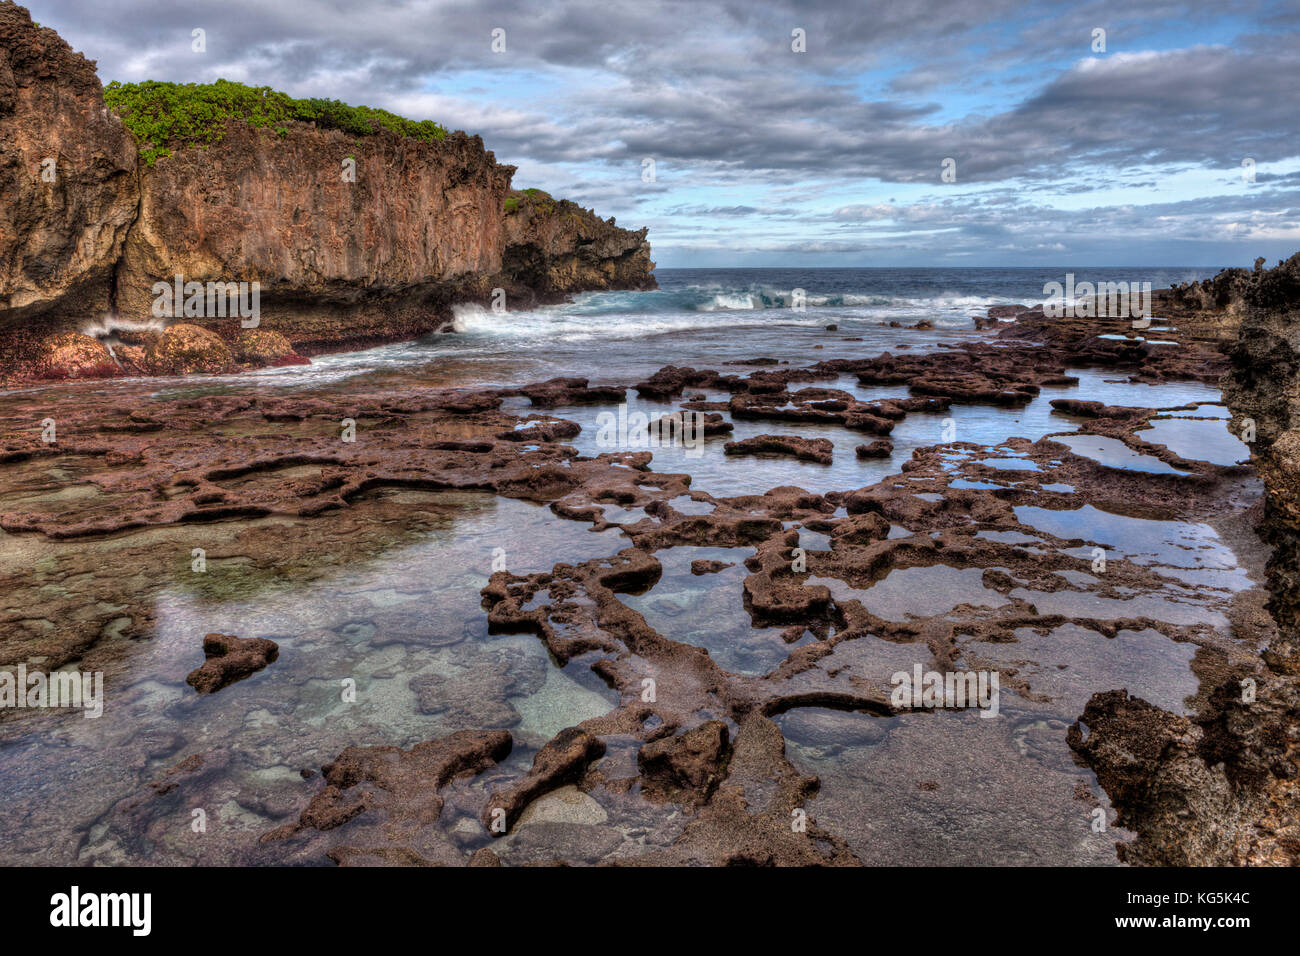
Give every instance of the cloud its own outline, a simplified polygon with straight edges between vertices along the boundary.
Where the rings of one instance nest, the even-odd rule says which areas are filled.
[[[1300,148],[1290,91],[1300,87],[1300,20],[1288,4],[1249,0],[1234,5],[1156,0],[1148,4],[1099,0],[1070,5],[1018,0],[914,0],[908,3],[863,4],[855,0],[774,0],[757,5],[718,0],[570,0],[538,5],[498,0],[385,0],[363,4],[348,0],[207,0],[179,5],[166,0],[30,0],[33,16],[98,61],[102,79],[208,81],[219,77],[387,108],[481,134],[500,161],[518,165],[517,181],[566,195],[603,213],[652,224],[652,237],[709,229],[716,241],[774,255],[797,248],[847,255],[852,241],[813,230],[904,230],[921,245],[942,226],[986,244],[992,231],[1049,230],[1040,245],[1068,253],[1086,245],[1062,228],[1081,196],[1150,190],[1150,204],[1163,204],[1175,171],[1214,170],[1216,186],[1178,179],[1200,212],[1154,222],[1115,203],[1097,215],[1112,227],[1139,219],[1142,231],[1191,240],[1211,229],[1243,245],[1257,236],[1288,236],[1287,216],[1241,208],[1229,222],[1212,211],[1237,187],[1242,158],[1258,163],[1257,187],[1294,185]],[[1095,28],[1106,29],[1108,53],[1093,53],[1090,43]],[[191,52],[191,31],[206,30],[207,53]],[[656,162],[656,181],[641,181],[641,163],[647,156]],[[807,53],[790,50],[794,28],[806,31]],[[955,159],[957,183],[941,182],[942,163]],[[506,52],[491,48],[495,28],[505,29]],[[951,235],[930,251],[951,255]]]

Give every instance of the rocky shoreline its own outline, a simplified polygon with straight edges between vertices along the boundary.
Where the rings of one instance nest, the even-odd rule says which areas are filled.
[[[582,454],[571,444],[583,426],[548,409],[616,406],[627,392],[710,417],[707,441],[719,454],[734,422],[769,427],[746,452],[827,459],[827,448],[796,433],[828,423],[884,442],[907,417],[969,406],[1016,408],[1078,380],[1074,367],[1103,367],[1132,382],[1213,381],[1240,373],[1232,345],[1172,329],[1159,334],[1178,347],[1147,344],[1120,319],[1054,320],[1025,308],[993,319],[985,339],[935,351],[793,365],[765,356],[725,371],[668,366],[643,381],[594,385],[575,377],[500,389],[422,389],[307,396],[246,393],[161,401],[142,395],[118,410],[77,391],[57,396],[58,442],[46,443],[25,424],[51,397],[38,391],[1,429],[0,452],[11,487],[52,468],[75,471],[79,494],[0,513],[0,529],[43,566],[53,561],[59,580],[100,579],[95,604],[12,567],[3,575],[22,605],[7,612],[4,659],[104,671],[109,685],[130,679],[136,645],[159,626],[151,605],[119,590],[167,574],[173,550],[128,542],[192,529],[291,521],[334,537],[344,561],[385,496],[483,492],[547,505],[555,519],[623,535],[621,550],[594,558],[552,553],[550,571],[492,573],[480,594],[490,634],[532,634],[559,668],[586,670],[615,694],[613,708],[515,754],[507,703],[500,724],[431,739],[410,749],[385,745],[349,747],[258,816],[286,822],[209,846],[204,861],[494,864],[525,862],[845,864],[872,862],[860,814],[824,821],[842,796],[787,753],[787,735],[901,734],[920,720],[890,699],[888,647],[938,672],[995,667],[1026,707],[1057,696],[1042,653],[1014,650],[1047,635],[1074,642],[1167,641],[1194,649],[1194,717],[1171,712],[1120,689],[1097,694],[1059,730],[1102,787],[1075,784],[1081,830],[1096,807],[1114,815],[1124,861],[1136,863],[1294,863],[1295,678],[1258,651],[1288,646],[1258,588],[1223,587],[1212,570],[1168,571],[1114,552],[1098,574],[1089,525],[1054,527],[1051,516],[1095,508],[1156,529],[1211,524],[1225,540],[1248,540],[1253,520],[1285,508],[1272,485],[1264,505],[1251,469],[1182,456],[1150,431],[1161,423],[1214,422],[1199,405],[1160,410],[1073,398],[1052,401],[1062,432],[994,447],[958,442],[919,449],[896,476],[859,489],[815,493],[793,486],[719,497],[684,475],[654,471],[651,450]],[[749,626],[781,633],[783,660],[761,674],[735,670],[655,626],[637,603],[676,562],[675,548],[688,555],[693,576],[737,574]],[[216,803],[230,785],[229,753],[193,753],[105,818],[118,846],[162,840],[161,822],[183,805]],[[926,603],[900,615],[881,603],[893,584],[913,575]],[[285,666],[284,635],[264,631],[216,637],[282,648],[263,673]],[[133,577],[96,574],[104,555],[130,547]],[[891,399],[867,401],[831,384],[848,376],[864,387],[898,389]],[[434,713],[446,711],[449,685],[412,682]],[[237,549],[274,564],[278,535]],[[913,782],[914,792],[943,795],[942,778]],[[1246,678],[1259,689],[1252,705],[1237,702]],[[1102,832],[1091,850],[1102,861],[1114,838]],[[356,441],[340,441],[339,421],[354,422]],[[476,697],[461,704],[468,720],[484,706]],[[725,549],[737,560],[696,559]],[[418,625],[395,616],[399,633]]]
[[[1117,806],[1122,821],[1140,834],[1123,858],[1134,863],[1188,865],[1297,865],[1300,861],[1300,521],[1300,432],[1296,431],[1300,397],[1300,253],[1270,270],[1230,270],[1184,294],[1199,306],[1210,303],[1233,316],[1236,335],[1226,349],[1230,364],[1221,384],[1237,432],[1253,435],[1252,458],[1266,488],[1258,532],[1273,549],[1267,568],[1273,636],[1261,647],[1261,661],[1212,689],[1205,708],[1193,719],[1179,718],[1121,690],[1095,696],[1072,733],[1071,744],[1096,772]],[[1090,729],[1086,741],[1079,725]]]

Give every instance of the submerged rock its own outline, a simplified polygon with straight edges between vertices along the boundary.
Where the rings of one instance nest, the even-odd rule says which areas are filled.
[[[246,639],[218,633],[210,633],[203,638],[203,649],[206,659],[205,663],[187,676],[186,682],[201,694],[214,693],[224,687],[250,676],[276,660],[278,656],[278,645],[273,641],[261,638]]]

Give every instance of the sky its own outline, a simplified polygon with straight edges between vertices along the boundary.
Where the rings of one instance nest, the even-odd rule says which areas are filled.
[[[660,267],[887,266],[1248,266],[1259,255],[1273,263],[1300,248],[1300,0],[1014,2],[1010,0],[802,0],[601,0],[539,3],[451,0],[27,0],[33,17],[97,63],[101,80],[236,81],[379,107],[480,135],[499,161],[517,166],[515,187],[539,187],[634,229],[645,225]],[[205,50],[194,51],[195,29],[204,30]]]

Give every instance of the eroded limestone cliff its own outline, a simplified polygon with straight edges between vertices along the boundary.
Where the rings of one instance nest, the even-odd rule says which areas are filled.
[[[1242,317],[1236,341],[1230,353],[1231,368],[1223,380],[1224,398],[1234,416],[1234,431],[1254,435],[1253,458],[1266,487],[1265,516],[1261,529],[1275,549],[1268,571],[1273,598],[1271,606],[1281,634],[1269,652],[1270,664],[1300,677],[1300,415],[1300,252],[1271,270],[1258,270],[1242,295]]]
[[[71,49],[53,30],[34,25],[25,9],[10,3],[0,3],[0,197],[0,330],[42,325],[58,315],[99,316],[109,308],[112,276],[138,209],[137,148],[125,125],[107,110],[93,63]],[[7,347],[11,361],[24,358],[31,337],[21,336]]]
[[[342,133],[296,123],[284,136],[234,123],[217,147],[183,149],[141,171],[141,213],[127,240],[117,275],[117,311],[124,319],[150,316],[155,282],[172,283],[179,272],[186,281],[258,281],[262,323],[307,351],[348,343],[411,337],[437,328],[444,321],[448,302],[477,290],[482,278],[499,272],[503,248],[503,204],[514,167],[498,165],[479,139],[456,133],[441,141],[421,142],[382,132],[359,145]],[[196,322],[215,328],[230,324],[219,319]]]
[[[7,200],[0,212],[0,378],[172,373],[189,367],[160,360],[157,321],[157,282],[258,283],[260,348],[249,347],[237,316],[176,313],[192,346],[209,340],[195,326],[224,341],[235,368],[248,356],[276,359],[410,338],[446,327],[454,302],[488,302],[500,288],[508,308],[558,300],[575,291],[655,287],[646,230],[627,231],[570,202],[511,198],[512,166],[498,164],[479,137],[458,133],[427,141],[384,130],[362,137],[295,121],[272,131],[229,120],[218,144],[176,148],[150,166],[127,128],[108,108],[94,66],[51,31],[34,25],[26,9],[5,1],[0,4],[0,183]],[[224,354],[214,346],[193,369],[219,370]],[[113,353],[76,334],[86,331],[119,345]]]

